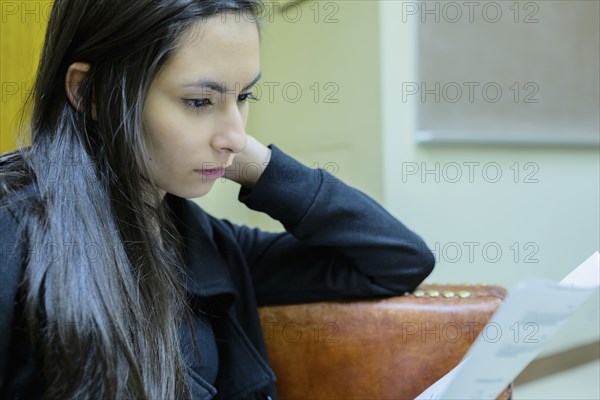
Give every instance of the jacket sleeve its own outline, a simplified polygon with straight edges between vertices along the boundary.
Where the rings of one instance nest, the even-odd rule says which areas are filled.
[[[272,152],[271,161],[252,190],[241,188],[238,199],[253,210],[266,213],[283,224],[287,232],[271,233],[227,222],[234,234],[248,262],[259,305],[304,302],[353,297],[390,296],[402,294],[417,287],[432,271],[436,259],[421,238],[407,228],[370,197],[358,190],[347,185],[323,169],[310,169],[286,154],[274,145],[270,145]]]
[[[22,273],[22,247],[19,240],[18,230],[18,225],[8,208],[1,208],[0,212],[0,318],[0,393],[3,386],[8,366],[10,347],[12,332],[14,310],[18,288]]]

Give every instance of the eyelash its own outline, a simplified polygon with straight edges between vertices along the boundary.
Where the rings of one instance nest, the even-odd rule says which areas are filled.
[[[204,111],[213,104],[209,99],[205,98],[201,98],[199,99],[183,99],[184,102],[187,108],[191,110],[196,112],[200,112]],[[255,94],[251,93],[244,93],[239,95],[238,100],[240,102],[246,102],[252,100],[258,101],[259,99],[253,95]],[[201,101],[205,103],[207,102],[210,104],[197,105],[197,102]],[[239,97],[244,97],[241,101]]]

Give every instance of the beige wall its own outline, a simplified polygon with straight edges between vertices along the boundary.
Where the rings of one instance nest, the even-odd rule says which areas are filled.
[[[537,146],[423,146],[415,143],[417,103],[400,101],[401,83],[418,81],[418,69],[414,62],[416,53],[416,24],[398,22],[402,11],[401,2],[381,2],[381,36],[383,120],[382,139],[384,154],[384,197],[387,208],[417,230],[437,253],[437,266],[428,281],[443,282],[484,282],[500,284],[509,288],[524,277],[537,276],[558,281],[599,248],[600,169],[598,148],[577,148]],[[600,327],[598,306],[600,298],[596,294],[569,322],[544,349],[544,355],[598,340]],[[465,163],[479,163],[471,183]],[[437,183],[433,174],[422,174],[424,169],[434,170],[439,164],[440,178]],[[462,178],[455,183],[455,164],[462,168]],[[494,183],[496,169],[502,173],[502,178]],[[484,176],[483,166],[492,166]],[[409,175],[415,166],[419,171],[414,175]],[[501,256],[496,255],[495,249],[501,249]],[[516,180],[515,169],[521,171]],[[471,258],[469,248],[474,250]]]

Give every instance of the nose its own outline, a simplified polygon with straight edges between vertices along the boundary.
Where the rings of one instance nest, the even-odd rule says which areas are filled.
[[[247,139],[246,136],[244,119],[238,107],[234,105],[223,112],[222,118],[218,123],[217,131],[213,138],[213,147],[217,150],[236,154],[241,152],[246,146]]]

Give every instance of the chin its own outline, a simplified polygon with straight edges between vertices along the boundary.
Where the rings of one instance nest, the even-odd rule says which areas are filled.
[[[176,196],[188,199],[199,198],[204,196],[210,192],[215,182],[208,182],[194,188],[190,187],[186,188],[179,188],[182,190],[178,190],[170,193],[177,195]]]

